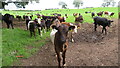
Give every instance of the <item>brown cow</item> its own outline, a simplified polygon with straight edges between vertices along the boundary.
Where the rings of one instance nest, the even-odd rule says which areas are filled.
[[[73,13],[73,15],[75,18],[78,14],[79,13]]]
[[[55,46],[55,51],[57,55],[58,64],[59,68],[61,68],[61,61],[60,52],[62,52],[63,64],[64,67],[65,65],[65,59],[66,51],[68,47],[68,38],[67,40],[68,37],[67,36],[69,31],[74,29],[76,27],[74,26],[68,26],[65,24],[58,23],[59,26],[53,25],[52,26],[51,38],[52,38],[54,46]]]
[[[104,11],[97,13],[98,16],[102,16]]]
[[[83,21],[83,16],[81,14],[79,17],[75,17],[75,22],[79,22],[82,23]]]
[[[104,13],[105,15],[109,15],[110,17],[114,15],[114,13],[112,12],[105,11]]]

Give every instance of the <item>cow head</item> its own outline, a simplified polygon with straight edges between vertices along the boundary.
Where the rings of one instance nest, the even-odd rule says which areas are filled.
[[[59,38],[59,40],[62,44],[66,42],[67,37],[68,33],[70,30],[74,30],[75,28],[75,26],[68,26],[64,24],[61,24],[61,25],[57,27],[58,26],[53,25],[52,28],[52,29],[56,29],[57,30],[56,35],[57,38]]]
[[[115,22],[111,20],[108,20],[108,27],[110,27],[111,23],[111,22]]]

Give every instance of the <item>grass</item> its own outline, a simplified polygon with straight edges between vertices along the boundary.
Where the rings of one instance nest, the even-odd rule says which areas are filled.
[[[73,13],[81,13],[83,16],[85,24],[86,22],[90,23],[94,23],[93,22],[91,15],[92,14],[85,14],[85,11],[89,11],[97,13],[97,12],[104,11],[108,11],[113,12],[116,14],[111,18],[118,18],[118,7],[100,7],[98,8],[92,8],[78,9],[58,9],[50,10],[36,11],[0,11],[1,13],[6,14],[4,13],[9,13],[15,15],[19,14],[19,15],[23,16],[21,15],[26,15],[27,12],[28,14],[28,12],[34,15],[33,19],[37,18],[35,17],[37,16],[33,14],[35,14],[40,13],[38,14],[50,15],[53,13],[58,13],[62,14],[63,17],[65,15],[63,14],[68,14],[68,18],[67,18],[66,22],[72,22],[73,23],[75,18],[73,17]],[[105,17],[105,15],[102,16]]]
[[[21,29],[15,28],[17,29],[11,30],[13,29],[2,29],[3,34],[2,32],[2,39],[3,37],[2,42],[3,42],[2,47],[2,51],[3,49],[2,54],[3,52],[2,56],[3,60],[2,63],[3,65],[1,66],[8,66],[12,64],[15,60],[20,59],[15,56],[23,56],[23,58],[27,58],[31,55],[35,53],[38,49],[38,47],[39,47],[45,44],[47,42],[42,40],[44,40],[49,36],[49,32],[48,31],[45,35],[44,33],[44,36],[40,38],[40,37],[37,33],[37,37],[35,39],[34,37],[30,38],[29,32]],[[36,43],[32,43],[39,40],[41,40],[41,42]],[[32,47],[30,46],[34,47],[31,49],[27,49],[27,47]]]
[[[2,45],[1,43],[0,43],[2,46],[2,60],[3,58],[2,65],[5,66],[9,66],[13,64],[13,62],[17,61],[17,59],[21,59],[16,57],[17,56],[23,56],[23,58],[27,58],[29,57],[37,51],[39,47],[40,47],[46,43],[48,41],[45,41],[46,37],[49,37],[49,33],[51,32],[48,32],[45,34],[44,35],[41,39],[40,37],[37,33],[37,37],[35,39],[34,37],[30,38],[29,33],[29,31],[27,31],[20,29],[17,28],[13,30],[12,29],[8,29],[2,28],[4,29],[0,29],[1,30],[0,32],[2,32],[2,36],[1,36],[0,36],[0,40],[2,40]],[[40,14],[49,15],[53,13],[58,13],[62,14],[63,17],[65,15],[63,14],[68,14],[68,18],[67,18],[66,22],[69,22],[74,23],[74,19],[76,18],[73,17],[73,13],[80,13],[82,14],[84,19],[84,23],[88,22],[89,23],[93,23],[93,21],[91,15],[92,14],[85,14],[85,11],[90,11],[94,12],[107,11],[114,12],[115,14],[112,18],[118,18],[118,8],[116,7],[108,7],[104,8],[94,8],[78,9],[59,9],[51,10],[35,11],[0,11],[0,13],[4,13],[2,14],[9,13],[14,15],[18,14],[21,15],[23,15],[29,12],[29,13],[33,14],[40,13]],[[34,19],[37,17],[35,16],[32,18]],[[103,15],[103,17],[105,17],[107,16]],[[107,18],[112,19],[109,17],[107,17]],[[36,42],[39,41],[41,42]],[[28,48],[31,47],[33,48]],[[1,56],[1,52],[0,54]],[[2,37],[2,39],[1,38]]]

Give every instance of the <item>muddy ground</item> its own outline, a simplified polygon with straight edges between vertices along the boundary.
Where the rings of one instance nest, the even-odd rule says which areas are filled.
[[[73,43],[69,42],[69,46],[67,51],[66,54],[66,65],[69,66],[117,66],[118,64],[118,21],[117,19],[113,19],[114,21],[111,27],[107,29],[107,35],[101,33],[102,28],[100,27],[98,27],[96,33],[93,29],[93,24],[90,24],[86,23],[82,24],[80,29],[78,29],[78,33],[74,35],[75,42]],[[37,52],[32,56],[30,58],[24,59],[20,59],[18,64],[14,64],[14,66],[57,66],[57,60],[55,56],[54,46],[53,46],[51,42],[49,42],[44,45],[45,46],[40,47],[38,52]],[[25,29],[25,23],[22,24],[24,25],[20,24],[15,24],[15,27],[22,26],[19,28]],[[50,39],[47,40],[50,41]],[[40,42],[42,41],[37,41]]]

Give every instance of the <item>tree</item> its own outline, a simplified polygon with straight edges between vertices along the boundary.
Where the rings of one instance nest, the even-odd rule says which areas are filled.
[[[61,5],[63,9],[67,9],[67,4],[64,2],[59,2],[59,5]]]
[[[80,6],[83,6],[83,1],[81,0],[74,0],[73,2],[73,6],[74,4],[76,8],[77,6],[78,10]]]
[[[110,5],[114,6],[116,3],[114,0],[103,0],[105,4],[106,8],[107,7]]]
[[[28,2],[12,2],[17,6],[15,7],[21,8],[25,8],[26,5],[28,5]]]
[[[106,3],[102,3],[102,6],[105,7],[106,7]]]
[[[37,3],[39,3],[40,0],[15,0],[17,1],[13,0],[15,1],[11,0],[1,0],[0,3],[2,2],[2,6],[5,10],[5,5],[8,5],[9,3],[13,3],[17,6],[15,7],[21,8],[25,8],[26,4],[27,6],[30,1],[32,3],[34,1]]]

